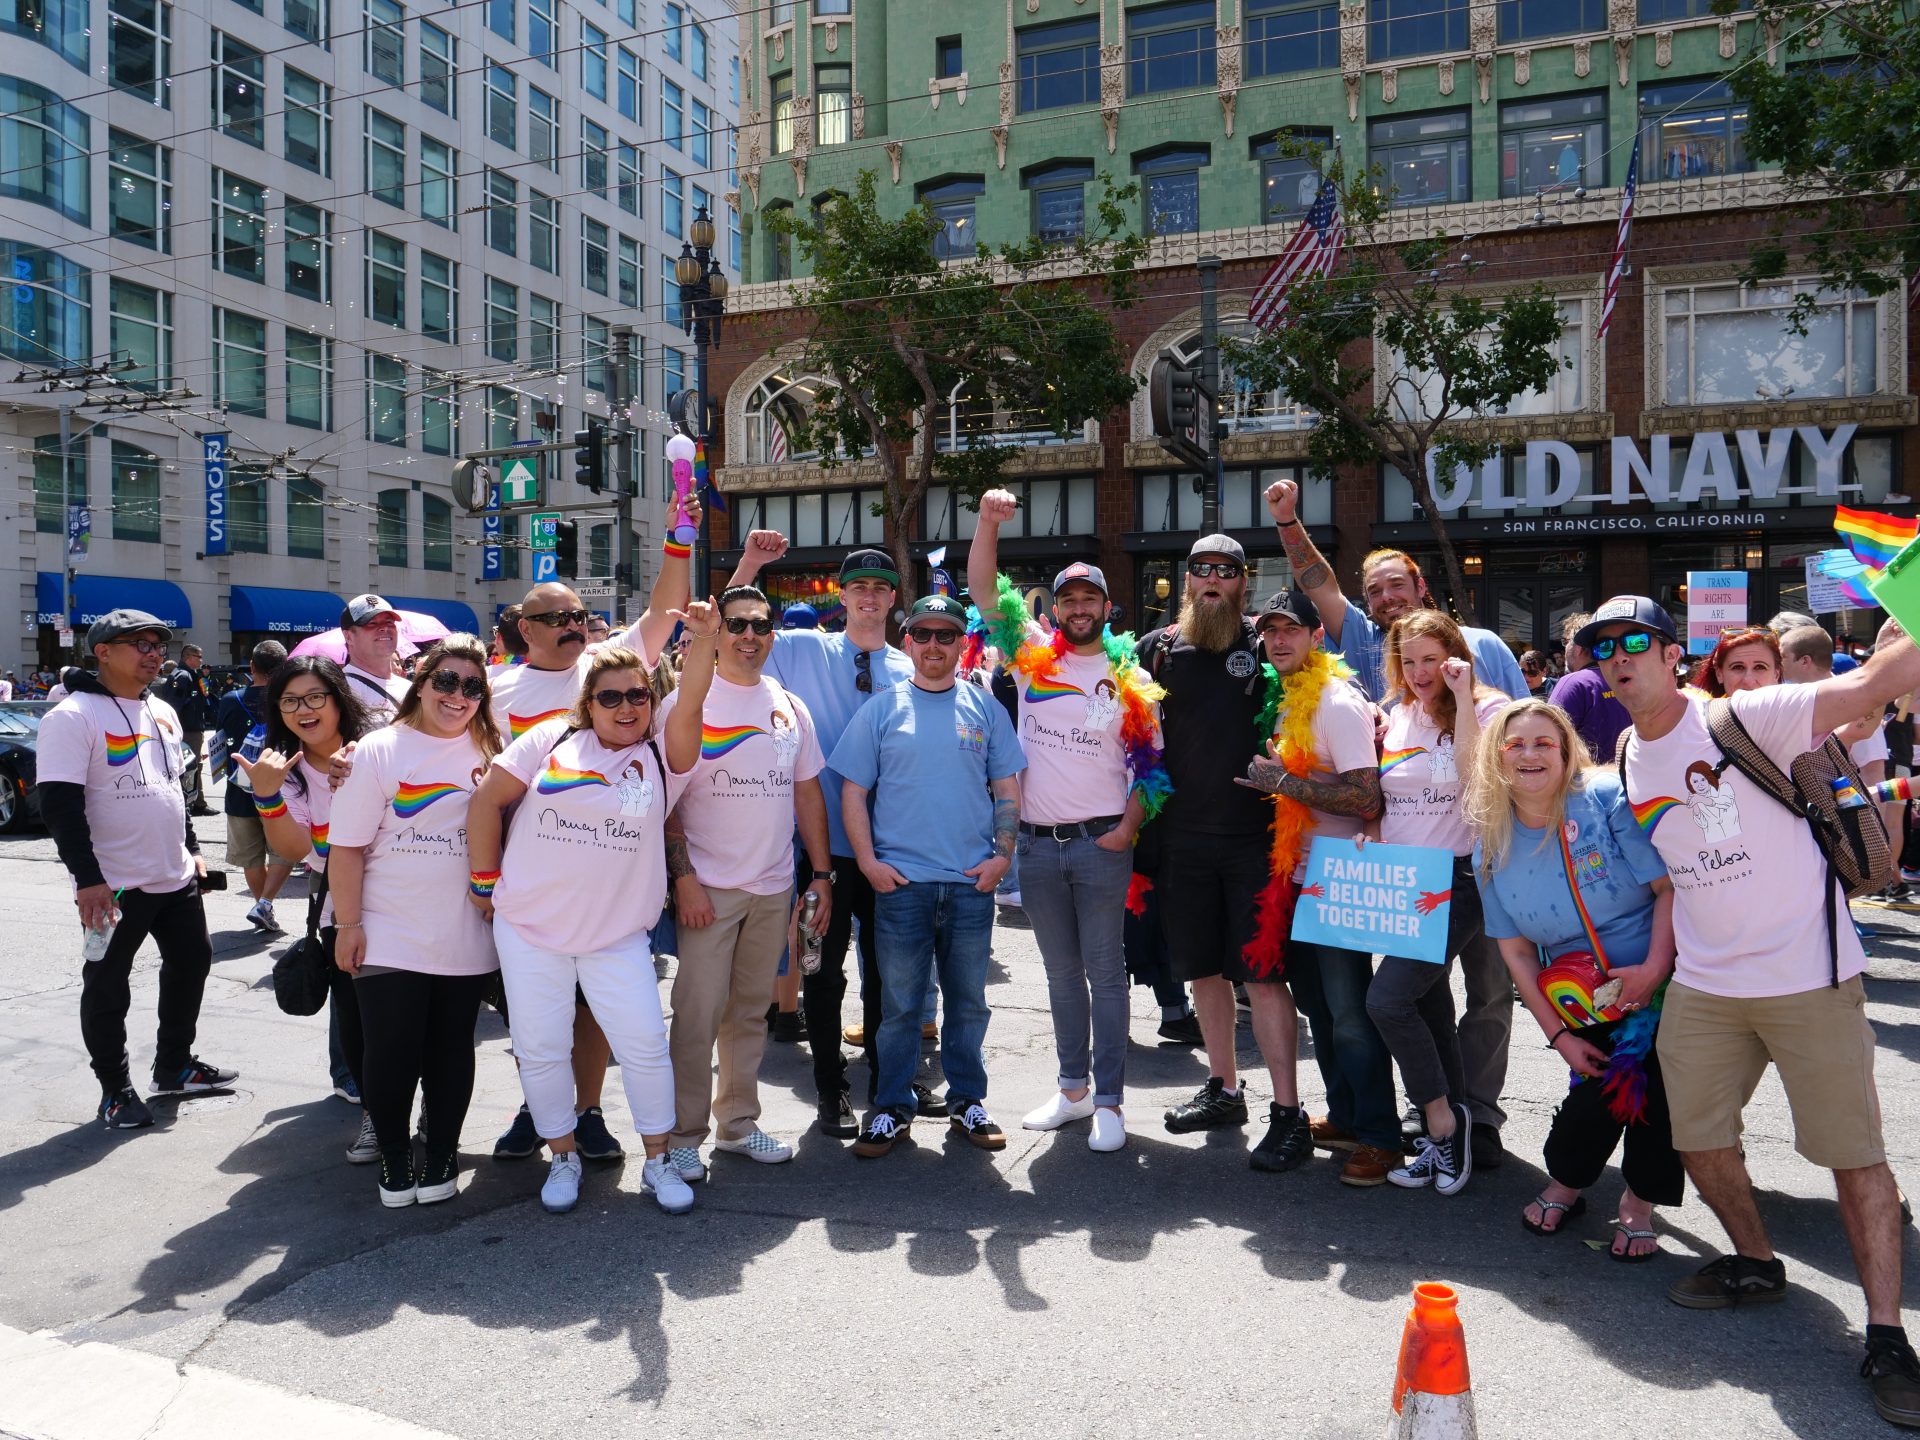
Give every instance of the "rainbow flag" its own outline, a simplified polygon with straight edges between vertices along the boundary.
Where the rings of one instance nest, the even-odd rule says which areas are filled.
[[[1841,505],[1836,508],[1834,528],[1847,547],[1862,564],[1872,571],[1884,570],[1896,554],[1920,532],[1920,518],[1891,516],[1886,513],[1856,510]]]

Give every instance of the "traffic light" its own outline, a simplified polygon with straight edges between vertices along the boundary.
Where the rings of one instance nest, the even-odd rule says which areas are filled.
[[[1213,440],[1211,419],[1201,419],[1212,414],[1197,371],[1181,362],[1171,350],[1162,350],[1151,369],[1149,379],[1149,406],[1151,431],[1170,452],[1197,468],[1205,468],[1210,462]]]
[[[597,495],[603,490],[606,480],[606,463],[603,439],[605,428],[603,422],[589,418],[586,429],[574,433],[575,455],[574,481]]]
[[[555,545],[556,569],[559,575],[571,579],[578,578],[578,526],[576,521],[562,519],[557,523]]]

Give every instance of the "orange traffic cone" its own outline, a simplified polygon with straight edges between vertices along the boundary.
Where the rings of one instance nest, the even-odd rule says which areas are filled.
[[[1476,1440],[1477,1431],[1463,1330],[1457,1311],[1457,1296],[1449,1285],[1422,1282],[1414,1287],[1413,1304],[1403,1329],[1388,1440]]]

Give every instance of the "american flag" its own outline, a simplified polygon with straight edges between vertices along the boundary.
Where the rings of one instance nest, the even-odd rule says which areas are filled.
[[[1345,230],[1333,181],[1325,180],[1301,225],[1258,284],[1249,305],[1249,321],[1263,333],[1276,330],[1285,315],[1291,285],[1302,276],[1329,276],[1343,248]]]
[[[1920,270],[1916,270],[1910,277],[1907,286],[1907,304],[1910,312],[1920,312]]]
[[[1609,330],[1622,280],[1626,269],[1626,259],[1630,238],[1640,155],[1640,141],[1637,136],[1630,159],[1623,191],[1615,246],[1606,278],[1603,305],[1597,332],[1598,338],[1604,338]]]
[[[775,413],[770,408],[766,413],[767,436],[766,440],[767,464],[779,464],[785,461],[787,454],[787,439],[784,428]]]

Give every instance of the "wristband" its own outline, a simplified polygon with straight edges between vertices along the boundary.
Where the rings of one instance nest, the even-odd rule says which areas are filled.
[[[254,802],[259,818],[264,819],[285,817],[289,812],[279,790],[269,795],[254,795]]]
[[[1284,528],[1288,526],[1298,526],[1305,528],[1303,522],[1296,517],[1289,520],[1276,522],[1278,528]]]
[[[1548,1041],[1546,1047],[1550,1050],[1556,1049],[1558,1039],[1565,1035],[1576,1033],[1572,1026],[1564,1024]]]
[[[669,559],[689,559],[691,554],[691,545],[676,541],[669,535],[663,542],[663,555]]]
[[[470,871],[469,884],[470,893],[477,897],[484,898],[491,897],[500,875],[500,870],[491,871]]]

